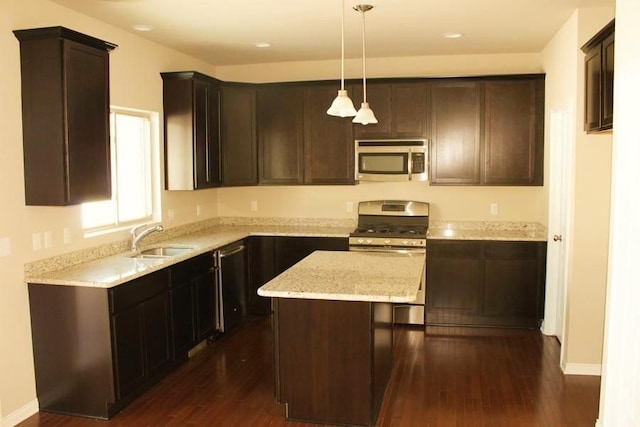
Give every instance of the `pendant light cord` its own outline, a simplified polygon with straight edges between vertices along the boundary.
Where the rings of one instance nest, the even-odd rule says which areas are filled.
[[[367,95],[366,84],[366,71],[365,48],[365,15],[366,9],[361,9],[362,17],[362,53],[363,51],[362,58],[363,80],[363,102],[366,104],[367,100],[366,93]]]
[[[345,84],[344,85],[345,59],[345,25],[344,0],[342,2],[342,11],[341,34],[341,90],[344,90]]]

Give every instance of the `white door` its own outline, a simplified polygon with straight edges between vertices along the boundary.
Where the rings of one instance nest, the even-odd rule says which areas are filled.
[[[571,177],[573,172],[575,131],[572,105],[564,105],[551,110],[550,145],[549,215],[545,311],[543,333],[547,335],[555,335],[561,343],[563,339],[565,308],[565,300],[567,284],[567,269],[569,256],[570,226],[572,183]]]

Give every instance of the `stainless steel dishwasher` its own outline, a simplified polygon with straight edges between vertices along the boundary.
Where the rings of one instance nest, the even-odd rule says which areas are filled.
[[[216,276],[216,289],[218,305],[217,316],[217,329],[221,332],[225,332],[229,330],[239,323],[243,316],[245,311],[246,267],[246,253],[244,244],[241,241],[224,247],[215,252],[214,256],[217,273]]]

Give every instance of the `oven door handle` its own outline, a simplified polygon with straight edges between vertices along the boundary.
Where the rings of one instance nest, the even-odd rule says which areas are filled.
[[[403,254],[425,254],[427,249],[423,248],[393,248],[371,247],[359,247],[351,246],[348,251],[365,252],[390,253]]]

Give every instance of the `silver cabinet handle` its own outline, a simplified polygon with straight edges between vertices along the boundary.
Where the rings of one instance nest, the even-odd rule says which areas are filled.
[[[244,251],[245,247],[242,245],[229,252],[220,252],[220,258],[222,258],[233,255],[242,251]]]

